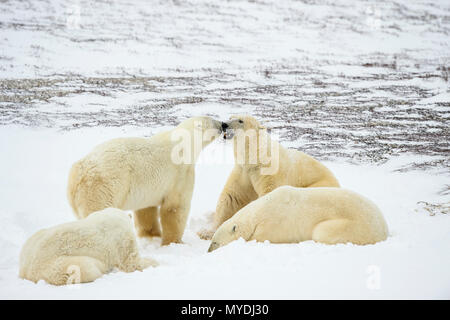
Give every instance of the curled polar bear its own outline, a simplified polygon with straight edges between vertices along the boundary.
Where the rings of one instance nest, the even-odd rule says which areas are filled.
[[[241,116],[233,116],[230,121],[224,124],[225,134],[226,139],[233,139],[234,149],[235,165],[219,198],[214,215],[213,230],[202,230],[197,234],[204,239],[210,239],[216,229],[224,222],[249,203],[283,185],[306,188],[315,187],[340,187],[339,183],[331,171],[324,165],[312,157],[297,150],[284,148],[271,138],[266,129],[253,117],[243,115]]]
[[[20,277],[35,282],[42,280],[54,285],[60,285],[91,282],[115,268],[127,272],[142,270],[149,266],[155,266],[156,262],[140,257],[130,217],[119,209],[109,208],[92,214],[86,219],[59,225],[39,231],[29,238],[23,247],[20,256]]]
[[[344,243],[348,242],[361,245],[370,244],[385,240],[388,234],[388,228],[381,212],[373,202],[354,192],[339,188],[296,188],[288,186],[283,186],[254,201],[242,209],[220,227],[213,236],[209,251],[212,251],[241,237],[248,241],[252,240],[263,241],[267,240],[273,243],[297,243],[302,241],[311,240],[328,244]]]
[[[159,223],[159,214],[162,227],[162,244],[176,243],[180,242],[184,231],[190,206],[194,185],[194,177],[195,163],[202,149],[222,133],[222,123],[207,117],[195,117],[184,121],[172,130],[160,133],[148,138],[125,138],[113,139],[98,146],[88,155],[73,165],[69,175],[68,190],[68,199],[77,217],[81,219],[96,211],[111,207],[134,211],[134,218],[137,231],[139,236],[161,236],[161,231]]]

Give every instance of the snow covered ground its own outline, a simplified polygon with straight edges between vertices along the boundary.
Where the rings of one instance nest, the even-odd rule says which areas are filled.
[[[18,253],[26,238],[40,228],[75,219],[66,201],[65,191],[67,172],[74,159],[78,159],[97,143],[113,137],[143,135],[148,133],[146,129],[122,128],[95,128],[62,133],[50,129],[32,130],[4,126],[0,131],[2,151],[1,183],[1,217],[0,297],[5,298],[225,298],[450,298],[450,222],[448,214],[437,213],[433,217],[416,202],[441,203],[449,198],[439,194],[449,177],[438,171],[425,171],[392,172],[411,158],[395,158],[383,165],[354,165],[338,161],[327,163],[345,187],[355,190],[375,201],[385,214],[390,230],[390,238],[385,242],[368,246],[341,245],[329,246],[311,242],[281,245],[238,241],[212,253],[206,253],[210,242],[201,240],[194,233],[207,222],[208,211],[214,209],[219,194],[231,169],[233,160],[229,144],[217,141],[205,150],[201,162],[197,167],[197,178],[189,224],[184,237],[185,244],[174,244],[161,248],[159,240],[140,240],[142,254],[157,259],[161,266],[132,274],[112,273],[91,284],[85,284],[76,288],[57,288],[43,283],[35,284],[17,277]],[[373,277],[379,277],[379,287],[372,288]]]
[[[450,298],[450,185],[449,181],[450,99],[448,76],[450,69],[450,6],[447,1],[301,1],[232,1],[211,3],[207,1],[69,1],[29,0],[0,2],[0,291],[0,298],[202,298],[207,299],[274,298]],[[198,238],[195,232],[205,225],[233,164],[230,145],[218,140],[205,150],[198,165],[195,189],[189,223],[182,244],[161,247],[158,240],[140,240],[141,254],[160,261],[159,267],[129,274],[114,272],[90,284],[55,288],[42,282],[37,285],[18,278],[18,255],[25,240],[39,229],[74,219],[65,195],[68,171],[72,163],[102,141],[119,136],[149,136],[193,115],[210,115],[223,120],[236,113],[252,113],[271,127],[283,145],[303,150],[324,161],[333,170],[344,187],[357,191],[376,202],[384,213],[390,229],[388,241],[368,246],[340,245],[330,246],[309,242],[281,245],[238,241],[211,253],[206,253],[209,243]]]

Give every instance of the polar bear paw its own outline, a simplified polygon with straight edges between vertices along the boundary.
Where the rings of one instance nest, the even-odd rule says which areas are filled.
[[[155,267],[159,265],[159,263],[155,260],[148,258],[141,258],[138,268],[138,270],[142,270],[141,271],[149,267]]]
[[[215,232],[212,230],[206,229],[204,228],[197,232],[197,235],[201,238],[199,239],[206,240],[211,240]]]

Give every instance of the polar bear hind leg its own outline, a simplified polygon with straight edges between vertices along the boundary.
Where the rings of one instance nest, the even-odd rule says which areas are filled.
[[[75,213],[78,218],[82,219],[94,212],[102,210],[109,207],[119,207],[113,203],[113,193],[105,181],[100,177],[95,176],[87,179],[82,180],[78,185],[70,186],[69,197],[71,197],[70,202]]]
[[[48,269],[50,271],[43,277],[47,282],[56,285],[64,285],[91,282],[105,274],[108,270],[105,264],[99,260],[88,256],[63,256],[57,258],[51,262]]]
[[[161,237],[161,230],[159,221],[158,216],[158,207],[149,207],[144,209],[138,210],[134,212],[134,221],[138,236],[141,237]]]
[[[324,221],[315,226],[312,235],[312,240],[327,244],[348,243],[352,243],[361,245],[374,243],[380,240],[371,239],[371,233],[363,224],[346,219],[333,219],[331,220]]]
[[[82,219],[94,212],[102,210],[109,207],[122,208],[129,193],[130,183],[130,179],[128,175],[110,175],[101,171],[96,168],[90,169],[83,169],[81,162],[77,162],[72,168],[69,176],[68,191],[69,202],[78,219]]]

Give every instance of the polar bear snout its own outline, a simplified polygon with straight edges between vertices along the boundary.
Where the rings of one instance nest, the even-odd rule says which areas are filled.
[[[228,129],[228,124],[226,122],[222,122],[221,127],[223,132],[226,132],[227,127]]]
[[[216,136],[216,138],[220,136],[224,130],[223,128],[224,124],[222,121],[214,120],[216,119],[211,119],[211,127],[208,128],[216,131],[215,138]]]
[[[232,139],[234,137],[235,131],[233,127],[228,123],[226,122],[222,122],[222,126],[223,138],[226,140]]]
[[[228,123],[224,122],[222,122],[221,128],[223,133],[223,137],[225,140],[230,139],[234,136],[234,132],[230,127]]]
[[[220,246],[220,244],[214,241],[213,241],[210,246],[208,250],[208,252],[211,252],[219,248]]]

